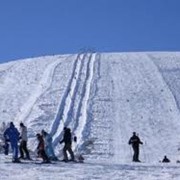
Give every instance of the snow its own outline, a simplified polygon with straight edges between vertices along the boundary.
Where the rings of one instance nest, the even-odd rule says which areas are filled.
[[[180,159],[178,148],[180,148],[180,97],[179,93],[180,85],[180,52],[145,52],[143,53],[82,53],[78,54],[49,56],[15,61],[0,65],[0,123],[13,121],[18,128],[21,121],[28,127],[28,146],[34,156],[37,144],[35,134],[40,132],[44,129],[52,134],[55,151],[59,159],[62,159],[62,146],[58,143],[62,136],[63,127],[67,126],[72,129],[73,135],[77,135],[77,142],[72,144],[76,155],[81,154],[85,157],[85,163],[70,163],[56,162],[52,164],[45,164],[41,165],[30,162],[19,164],[11,164],[11,155],[7,156],[0,154],[0,176],[2,180],[11,179],[89,179],[115,179],[132,180],[180,179],[180,166],[176,161]],[[128,141],[131,136],[133,131],[136,131],[143,143],[140,148],[140,159],[143,163],[132,163],[132,148],[128,145]],[[168,164],[159,163],[165,154],[172,162]]]

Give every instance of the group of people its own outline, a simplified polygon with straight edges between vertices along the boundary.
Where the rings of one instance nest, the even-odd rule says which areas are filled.
[[[12,150],[13,154],[12,155],[12,161],[15,162],[20,162],[20,159],[24,159],[31,160],[29,151],[27,147],[28,136],[27,135],[27,128],[21,121],[20,126],[20,133],[18,130],[15,126],[13,122],[10,122],[9,127],[5,130],[3,135],[4,137],[4,152],[7,156],[9,152],[9,143],[10,143]],[[42,130],[41,133],[36,134],[37,140],[38,140],[37,151],[37,155],[42,158],[44,163],[48,163],[52,160],[56,161],[58,159],[55,154],[54,151],[52,141],[52,136],[44,130]],[[61,141],[58,143],[64,143],[63,152],[63,157],[64,157],[63,161],[67,162],[69,161],[73,161],[75,160],[74,153],[72,150],[72,136],[71,129],[66,127],[65,126],[63,130],[64,132],[63,137]],[[139,145],[143,143],[135,132],[134,131],[132,136],[129,140],[129,145],[133,145],[132,146],[134,152],[132,161],[135,162],[140,162],[139,157]],[[162,162],[170,162],[170,160],[166,157],[168,156],[164,156]],[[68,160],[68,156],[67,151],[70,155],[70,160]],[[75,135],[74,140],[74,141],[78,141]],[[20,157],[19,155],[18,157],[19,153],[20,151]],[[19,141],[20,145],[18,146]]]
[[[13,154],[13,162],[19,162],[19,159],[21,158],[25,158],[24,155],[26,155],[26,158],[29,159],[30,159],[29,152],[27,148],[27,130],[26,126],[22,123],[20,123],[20,128],[21,132],[19,132],[13,123],[14,122],[10,122],[10,123],[9,127],[5,130],[4,135],[5,146],[4,144],[5,152],[5,154],[8,155],[9,149],[9,144],[10,142]],[[20,150],[20,158],[19,156],[18,158],[18,153]],[[20,140],[20,145],[18,148],[18,143]]]
[[[144,143],[140,140],[140,139],[136,133],[137,132],[133,132],[133,136],[129,139],[129,145],[133,145],[132,146],[134,152],[132,161],[135,162],[141,162],[139,159],[139,145]],[[167,157],[166,155],[165,155],[162,161],[164,163],[169,163],[170,161]]]
[[[42,131],[40,135],[39,132],[36,136],[38,141],[37,151],[39,158],[40,156],[43,160],[43,162],[48,163],[52,160],[58,160],[58,159],[55,155],[53,148],[52,142],[52,138],[50,134],[43,130]],[[68,151],[71,157],[70,161],[75,161],[74,154],[71,147],[72,145],[72,137],[70,128],[64,127],[64,132],[63,139],[59,142],[61,143],[59,144],[64,143],[63,152],[64,157],[63,161],[68,162],[68,158],[67,151]]]
[[[28,141],[27,132],[27,128],[21,121],[20,126],[20,133],[18,130],[15,126],[13,122],[10,122],[9,127],[5,130],[3,135],[4,137],[4,152],[7,156],[8,154],[9,150],[9,143],[10,143],[12,150],[12,161],[15,162],[20,162],[20,159],[24,159],[31,160],[29,151],[27,147],[27,139]],[[48,163],[52,160],[58,160],[58,159],[55,155],[52,142],[52,136],[44,130],[42,130],[41,133],[36,134],[36,136],[38,141],[37,150],[37,155],[42,158],[44,163]],[[64,133],[63,138],[60,142],[60,143],[64,143],[63,153],[64,157],[63,161],[67,162],[68,161],[68,157],[67,153],[68,151],[71,157],[70,161],[74,161],[74,154],[71,147],[72,143],[72,139],[71,130],[70,128],[64,127]],[[19,155],[18,157],[19,153],[20,151],[20,157]],[[20,145],[18,146],[19,141]]]

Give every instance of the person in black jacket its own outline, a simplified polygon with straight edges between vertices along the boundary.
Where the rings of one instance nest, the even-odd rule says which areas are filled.
[[[129,145],[133,145],[132,146],[134,152],[133,159],[134,162],[140,162],[139,157],[139,144],[143,144],[140,139],[136,134],[136,132],[133,132],[133,136],[131,137],[129,141]]]
[[[71,147],[72,143],[72,137],[70,128],[64,127],[64,134],[63,138],[60,142],[60,144],[64,142],[65,146],[64,144],[63,151],[64,158],[63,161],[67,162],[68,160],[67,151],[68,151],[71,157],[71,159],[69,160],[74,161],[74,154]]]
[[[162,161],[164,163],[169,163],[170,161],[167,157],[166,155],[165,155]]]

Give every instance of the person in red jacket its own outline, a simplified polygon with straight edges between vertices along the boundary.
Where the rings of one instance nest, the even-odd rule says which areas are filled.
[[[43,136],[41,134],[37,134],[36,136],[38,141],[37,152],[38,153],[38,157],[41,157],[43,159],[43,163],[50,163],[50,161],[45,151],[45,146]]]

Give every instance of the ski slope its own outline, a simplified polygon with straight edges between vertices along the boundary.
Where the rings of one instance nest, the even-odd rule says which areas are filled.
[[[56,154],[62,159],[62,146],[58,143],[62,136],[63,127],[67,126],[72,129],[73,135],[77,135],[77,142],[73,144],[73,148],[76,154],[79,153],[83,154],[87,163],[86,165],[56,165],[41,167],[42,172],[38,175],[36,166],[28,164],[27,170],[29,174],[29,179],[33,177],[31,174],[36,172],[36,179],[40,178],[44,179],[46,172],[53,172],[57,175],[59,166],[62,166],[61,171],[69,172],[62,175],[62,179],[68,175],[69,179],[75,179],[75,173],[78,179],[107,179],[111,177],[115,174],[114,179],[152,179],[172,177],[175,179],[180,179],[179,166],[176,162],[180,158],[178,148],[180,148],[180,97],[179,93],[180,85],[180,52],[174,52],[118,53],[96,53],[87,52],[78,54],[50,56],[21,60],[0,65],[0,116],[1,122],[7,122],[13,121],[18,128],[21,121],[28,127],[28,134],[29,138],[28,145],[30,150],[35,151],[36,147],[36,140],[35,135],[43,129],[51,133]],[[136,131],[139,135],[143,144],[140,149],[140,159],[144,163],[140,164],[131,163],[132,157],[132,150],[128,143],[133,131]],[[5,179],[9,179],[8,172],[6,169],[7,164],[3,164],[4,157],[0,154],[1,174]],[[172,164],[166,165],[158,164],[165,154],[171,159]],[[138,173],[139,169],[142,173],[139,178]],[[148,173],[149,171],[153,173],[149,177]],[[46,179],[52,179],[49,174]],[[28,170],[29,165],[33,170]],[[9,169],[13,168],[13,164]],[[90,169],[89,173],[86,172]]]

